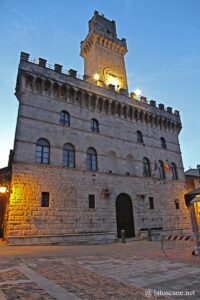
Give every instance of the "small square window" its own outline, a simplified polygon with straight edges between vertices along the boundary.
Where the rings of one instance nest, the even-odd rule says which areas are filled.
[[[49,192],[42,192],[41,195],[41,207],[49,207]]]
[[[90,193],[89,198],[89,208],[95,208],[95,195],[91,195]]]
[[[180,206],[179,199],[175,199],[175,205],[176,209],[180,209]]]
[[[149,207],[150,209],[154,209],[154,198],[153,197],[149,197]]]

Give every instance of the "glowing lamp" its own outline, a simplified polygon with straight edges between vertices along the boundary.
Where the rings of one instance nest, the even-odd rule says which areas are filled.
[[[141,90],[137,88],[134,92],[137,96],[141,95]]]
[[[94,80],[98,81],[100,77],[98,73],[95,73],[93,77],[94,79]]]
[[[4,186],[0,187],[0,193],[6,193],[7,191],[7,187],[2,187]]]

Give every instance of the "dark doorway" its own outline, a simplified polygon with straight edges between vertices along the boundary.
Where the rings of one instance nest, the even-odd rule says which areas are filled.
[[[116,208],[117,228],[117,232],[118,238],[121,237],[121,230],[125,230],[126,237],[133,237],[135,236],[134,227],[133,214],[131,198],[127,195],[127,194],[123,193],[119,195],[116,200]]]
[[[4,233],[5,218],[6,206],[6,196],[2,194],[0,194],[0,238],[2,238]]]

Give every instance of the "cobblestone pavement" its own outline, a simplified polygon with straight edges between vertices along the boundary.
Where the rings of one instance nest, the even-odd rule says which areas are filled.
[[[170,299],[200,299],[200,291],[199,287],[200,279],[200,262],[196,263],[194,257],[189,253],[185,251],[172,251],[168,253],[168,257],[166,257],[160,252],[158,243],[154,242],[140,241],[133,241],[124,245],[119,243],[110,245],[45,246],[19,247],[1,245],[0,250],[0,300],[12,300],[16,299],[31,300],[43,300],[52,299],[71,300],[84,299],[88,300],[103,299],[115,300],[119,299],[130,300],[164,299],[164,296],[155,296],[156,293],[167,292],[178,293],[179,295],[170,295]],[[189,295],[180,295],[180,293],[188,293]]]

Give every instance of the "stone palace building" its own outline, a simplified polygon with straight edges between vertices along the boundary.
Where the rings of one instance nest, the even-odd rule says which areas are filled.
[[[89,23],[89,31],[84,41],[81,42],[80,53],[84,60],[84,75],[82,80],[73,69],[66,71],[57,63],[53,67],[47,64],[46,60],[41,58],[37,62],[29,60],[29,54],[21,52],[16,89],[16,96],[19,102],[19,108],[14,145],[14,156],[12,164],[11,193],[8,207],[5,237],[8,243],[31,243],[88,242],[92,243],[111,242],[120,236],[121,229],[125,230],[127,237],[139,236],[149,228],[160,231],[172,231],[189,228],[188,212],[184,202],[185,178],[178,136],[182,127],[179,112],[161,104],[157,105],[154,100],[147,101],[146,97],[138,96],[134,93],[129,93],[124,57],[127,51],[126,38],[118,39],[115,22],[107,19],[96,11]]]

